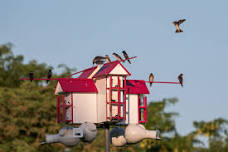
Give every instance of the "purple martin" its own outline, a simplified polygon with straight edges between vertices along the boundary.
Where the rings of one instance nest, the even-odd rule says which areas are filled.
[[[122,52],[125,58],[126,60],[127,58],[127,60],[131,65],[130,59],[129,61],[129,57],[125,50],[122,51]]]
[[[106,57],[100,56],[96,56],[93,60],[93,64],[103,64],[105,61],[104,62],[105,58]]]
[[[111,61],[108,55],[105,55],[106,62],[108,63],[112,62]]]
[[[183,74],[181,73],[178,77],[178,79],[182,87],[183,87]]]
[[[122,60],[124,62],[122,58],[116,53],[113,53],[113,54],[116,58],[117,60],[121,62]]]
[[[185,19],[180,19],[182,20],[174,21],[173,24],[175,25],[176,29],[176,33],[184,32],[180,29],[179,25],[183,23],[183,22],[187,20]]]
[[[152,83],[154,79],[154,77],[153,73],[150,73],[149,77],[150,87],[152,86]]]
[[[34,77],[34,73],[33,72],[29,72],[29,78],[31,82],[33,81]]]
[[[47,76],[47,77],[49,80],[52,76],[52,71],[53,70],[49,69]],[[47,83],[50,81],[48,80],[46,82]]]

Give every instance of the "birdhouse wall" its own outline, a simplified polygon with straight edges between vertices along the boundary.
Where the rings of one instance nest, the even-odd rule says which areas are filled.
[[[73,122],[76,123],[82,123],[86,122],[97,123],[97,103],[96,98],[97,100],[97,94],[95,93],[74,93],[73,96],[73,112],[74,110],[73,118]]]
[[[116,65],[114,69],[108,74],[112,75],[129,75],[129,73],[127,73],[127,71],[119,64],[117,65]]]
[[[100,78],[102,79],[97,79],[95,83],[96,86],[98,91],[97,98],[97,119],[98,123],[103,122],[107,121],[106,120],[106,78]]]
[[[55,93],[55,95],[57,95],[62,92],[63,92],[63,91],[59,82],[58,82],[56,86]]]
[[[129,94],[127,95],[126,108],[126,123],[131,124],[138,124],[138,95],[136,94]]]

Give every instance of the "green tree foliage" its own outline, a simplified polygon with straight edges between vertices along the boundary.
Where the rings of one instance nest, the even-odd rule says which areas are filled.
[[[0,86],[2,86],[10,88],[15,88],[20,86],[20,84],[24,81],[20,81],[19,78],[28,77],[28,73],[31,71],[34,72],[34,76],[38,78],[46,77],[49,69],[52,69],[52,67],[48,66],[44,63],[38,64],[37,61],[33,60],[26,64],[23,63],[24,58],[22,55],[18,55],[16,56],[12,53],[11,48],[12,50],[12,44],[8,43],[0,46]],[[37,81],[36,80],[36,84],[38,84],[41,82]]]
[[[47,85],[41,85],[44,83],[40,81],[22,81],[18,79],[21,78],[28,77],[28,73],[31,71],[34,72],[35,76],[39,78],[46,77],[48,70],[52,68],[43,63],[41,65],[34,60],[26,64],[23,63],[23,56],[19,55],[18,56],[14,56],[11,50],[12,46],[11,44],[0,45],[0,152],[9,152],[13,151],[20,152],[62,151],[65,147],[61,144],[49,145],[45,145],[41,146],[40,141],[44,140],[45,133],[56,133],[62,126],[56,123],[56,98],[53,93],[56,85],[56,81],[52,81]],[[67,75],[72,72],[70,68],[66,67],[62,67],[64,72],[58,75],[54,74],[53,77],[59,77]]]
[[[56,124],[56,99],[53,93],[56,85],[56,81],[52,81],[47,85],[43,85],[43,81],[21,81],[20,78],[27,77],[29,72],[33,71],[36,77],[41,78],[46,77],[48,70],[53,68],[41,62],[41,64],[34,60],[27,63],[23,63],[24,56],[20,55],[15,56],[12,52],[12,44],[8,43],[0,46],[0,152],[64,152],[65,146],[59,143],[44,145],[40,145],[40,142],[44,140],[46,133],[52,134],[56,134],[63,125],[63,124]],[[148,151],[158,152],[228,152],[227,120],[220,118],[208,122],[202,121],[193,123],[195,130],[186,135],[183,136],[179,134],[176,128],[175,119],[179,114],[176,112],[169,112],[165,109],[170,105],[174,105],[178,102],[176,98],[172,98],[159,101],[153,101],[148,103],[148,122],[144,125],[148,129],[159,129],[161,140],[156,140],[146,139],[139,143],[122,147],[115,147],[111,146],[111,151],[126,152],[150,152]],[[73,147],[71,151],[94,152],[100,152],[104,151],[104,129],[98,129],[98,134],[95,140],[91,143],[86,143],[80,142],[77,146]],[[64,77],[69,76],[73,69],[70,68],[63,64],[57,66],[63,69],[61,74],[53,74],[53,77]],[[209,138],[208,147],[202,146],[202,142],[197,138],[200,136],[205,136]]]

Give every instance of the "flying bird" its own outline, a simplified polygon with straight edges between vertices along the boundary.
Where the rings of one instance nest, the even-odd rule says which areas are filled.
[[[152,83],[154,79],[154,77],[153,73],[150,73],[149,77],[150,87],[152,86]]]
[[[52,76],[52,71],[53,70],[49,69],[47,76],[47,77],[49,80]],[[50,81],[48,80],[46,82],[47,83]]]
[[[176,33],[184,32],[180,29],[179,25],[183,23],[183,22],[187,20],[185,19],[180,19],[182,20],[174,21],[173,24],[175,25],[176,29]]]
[[[93,60],[93,64],[103,64],[105,61],[104,62],[105,58],[106,57],[100,56],[96,56]]]
[[[126,60],[127,58],[127,60],[131,65],[130,59],[129,61],[129,57],[125,50],[122,51],[122,52],[125,58]]]
[[[116,53],[113,53],[113,54],[116,58],[117,60],[121,62],[122,60],[124,62],[122,58]]]
[[[182,87],[183,87],[183,74],[181,73],[178,77],[178,79]]]
[[[108,55],[105,55],[106,62],[108,63],[112,62],[111,61]]]
[[[33,72],[29,72],[29,78],[31,82],[33,81],[34,77],[34,73]]]

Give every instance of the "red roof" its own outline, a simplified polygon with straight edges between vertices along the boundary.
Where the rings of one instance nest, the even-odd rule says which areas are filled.
[[[87,79],[94,71],[97,67],[97,66],[93,67],[92,67],[85,70],[83,72],[78,78],[82,78]]]
[[[131,75],[123,65],[118,61],[113,61],[115,62],[112,62],[104,64],[94,76],[95,77],[99,77],[108,75],[115,67],[117,64],[120,64],[125,70],[128,74],[129,75]]]
[[[98,92],[93,80],[91,79],[86,79],[70,78],[62,78],[64,79],[60,79],[59,82],[64,93],[65,92],[88,92],[86,93],[91,92],[96,93]]]
[[[146,82],[143,80],[128,80],[126,81],[127,93],[130,94],[149,94],[149,91],[146,85]]]

